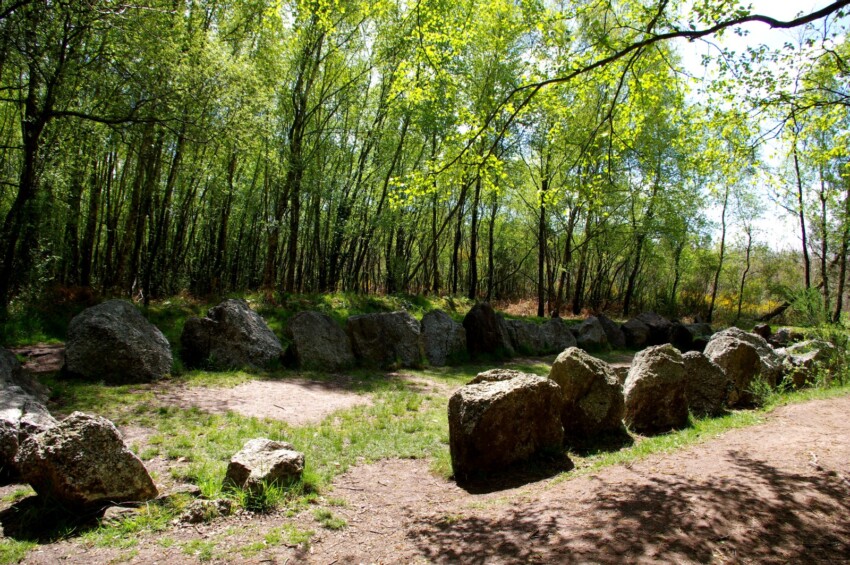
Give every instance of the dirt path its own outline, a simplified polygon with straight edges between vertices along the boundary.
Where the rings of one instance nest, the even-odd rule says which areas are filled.
[[[609,467],[591,475],[567,480],[553,479],[488,494],[472,494],[429,473],[427,461],[393,460],[357,467],[339,478],[329,496],[344,499],[344,507],[320,503],[348,521],[348,527],[338,531],[325,530],[314,521],[312,507],[293,518],[283,515],[235,516],[205,525],[175,528],[156,536],[143,536],[131,552],[86,546],[76,539],[43,547],[27,556],[27,563],[100,563],[117,559],[135,562],[197,562],[185,549],[190,541],[213,544],[212,561],[263,563],[396,563],[401,562],[530,563],[850,563],[850,397],[784,407],[769,416],[763,425],[728,432],[709,442],[668,455],[653,456],[632,465]],[[291,524],[316,531],[309,549],[274,544],[249,556],[238,549],[260,540],[273,528]]]

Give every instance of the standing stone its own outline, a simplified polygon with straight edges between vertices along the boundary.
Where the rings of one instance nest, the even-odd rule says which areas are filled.
[[[569,439],[582,440],[603,434],[623,431],[624,398],[620,384],[614,371],[607,363],[592,356],[577,347],[571,347],[562,352],[554,361],[548,377],[559,385],[564,402],[561,417],[565,435]]]
[[[190,317],[186,322],[181,337],[183,359],[189,367],[201,367],[222,370],[250,367],[261,369],[269,368],[282,357],[283,349],[279,340],[260,315],[253,311],[245,300],[237,299],[227,299],[209,310],[205,318]]]
[[[462,325],[456,322],[445,312],[437,310],[433,310],[424,315],[421,322],[421,330],[424,353],[431,366],[443,366],[453,361],[458,361],[466,355],[466,332]]]
[[[15,460],[19,447],[27,438],[51,427],[57,423],[45,407],[46,391],[42,385],[23,372],[15,355],[6,349],[0,348],[0,481],[4,482],[18,479],[19,474]]]
[[[626,348],[626,340],[625,335],[619,325],[604,315],[598,315],[598,319],[606,335],[609,345],[614,349],[620,350]]]
[[[467,347],[471,357],[476,358],[483,356],[508,357],[513,356],[514,352],[507,327],[503,318],[497,314],[488,303],[478,303],[472,307],[463,320],[463,325],[466,331]]]
[[[621,326],[626,342],[626,346],[633,349],[642,349],[648,345],[650,333],[650,327],[638,319],[631,319]]]
[[[606,351],[610,350],[610,346],[608,342],[606,333],[598,318],[594,317],[589,317],[575,328],[577,346],[587,351]]]
[[[20,446],[16,460],[23,480],[31,485],[39,495],[55,500],[68,507],[84,509],[124,502],[143,502],[157,497],[157,490],[142,462],[128,449],[114,425],[102,417],[75,412],[55,426],[39,434],[30,437]]]
[[[690,411],[699,416],[715,416],[723,413],[731,390],[734,386],[722,369],[701,353],[693,351],[686,353],[682,356],[685,370],[687,400]]]
[[[72,319],[68,331],[65,355],[67,373],[88,379],[104,381],[109,384],[121,384],[137,382],[149,382],[162,378],[170,372],[172,364],[172,356],[169,343],[161,331],[145,319],[135,306],[124,300],[110,300],[93,307],[88,308]]]
[[[539,325],[522,320],[510,319],[505,321],[512,347],[517,354],[534,355],[541,354],[544,348],[543,339]]]
[[[326,371],[336,371],[348,368],[356,364],[349,337],[340,325],[335,322],[329,315],[312,311],[304,311],[295,314],[289,321],[284,332],[290,343],[285,355],[285,361],[290,364],[302,369]]]
[[[653,312],[645,312],[638,315],[636,319],[644,323],[649,329],[649,333],[647,345],[659,345],[669,343],[669,334],[671,322],[662,316]]]
[[[664,432],[686,426],[688,421],[688,408],[686,394],[686,384],[684,364],[681,353],[669,344],[646,348],[635,356],[624,387],[625,405],[625,421],[628,426],[639,433],[653,433]]]
[[[568,325],[560,318],[552,318],[540,326],[540,333],[543,346],[542,354],[558,353],[569,347],[572,347],[576,345],[575,337],[570,330]]]
[[[782,359],[763,338],[733,327],[712,335],[705,350],[705,355],[722,369],[735,386],[729,397],[729,406],[748,405],[754,401],[752,390],[757,377],[763,379],[768,386],[775,387],[781,377],[783,369]]]
[[[563,428],[561,424],[562,398],[557,385],[551,380],[528,374],[521,374],[510,378],[480,382],[461,387],[450,399],[448,409],[450,452],[455,478],[461,482],[480,474],[500,470],[507,466],[527,459],[546,450],[560,450],[563,442]]]
[[[353,316],[348,319],[346,330],[350,338],[355,356],[364,365],[384,368],[407,367],[415,367],[420,365],[422,360],[419,322],[407,312],[399,311],[397,312],[368,314]]]
[[[304,468],[304,454],[296,451],[291,444],[262,438],[250,440],[244,444],[243,448],[231,458],[226,473],[225,482],[255,493],[261,492],[265,486],[273,484],[287,486],[300,479]]]

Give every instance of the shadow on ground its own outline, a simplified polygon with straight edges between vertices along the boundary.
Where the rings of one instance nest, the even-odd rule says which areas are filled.
[[[850,488],[837,476],[824,473],[809,475],[785,472],[739,452],[729,452],[733,476],[691,481],[675,475],[659,476],[636,475],[634,480],[612,486],[596,479],[586,491],[572,496],[554,493],[547,501],[506,510],[490,518],[471,516],[449,524],[425,518],[411,525],[408,535],[428,559],[438,562],[490,563],[501,562],[616,563],[646,561],[671,563],[750,560],[760,563],[847,563],[850,559]]]

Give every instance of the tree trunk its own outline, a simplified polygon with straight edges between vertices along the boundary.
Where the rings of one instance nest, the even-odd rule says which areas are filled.
[[[477,296],[478,279],[477,254],[478,219],[481,189],[481,178],[479,174],[475,184],[471,214],[470,243],[469,272],[469,284],[467,297],[471,300],[475,300]]]
[[[729,187],[727,186],[724,193],[724,198],[722,206],[721,221],[721,232],[720,249],[718,265],[713,278],[712,291],[707,317],[707,322],[711,324],[713,317],[714,309],[719,286],[719,279],[722,269],[725,256],[725,241],[727,224],[726,223],[726,216],[729,193]]]

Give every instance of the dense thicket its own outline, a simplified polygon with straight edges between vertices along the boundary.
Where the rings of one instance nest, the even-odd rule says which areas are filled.
[[[600,308],[682,310],[711,316],[720,306],[731,316],[787,280],[797,258],[764,247],[771,236],[754,230],[768,176],[783,205],[800,220],[805,277],[792,282],[818,289],[826,307],[841,315],[850,243],[850,182],[847,175],[848,47],[839,1],[781,51],[753,50],[743,58],[722,57],[718,79],[696,92],[672,43],[656,40],[667,34],[686,34],[747,15],[725,1],[585,0],[574,2],[446,0],[408,2],[340,0],[147,0],[125,3],[102,0],[0,0],[0,254],[0,307],[30,296],[54,282],[147,300],[184,291],[204,296],[259,288],[291,292],[330,291],[452,293],[477,298],[537,297],[539,314]],[[779,137],[777,167],[767,175],[756,146],[769,127]]]

